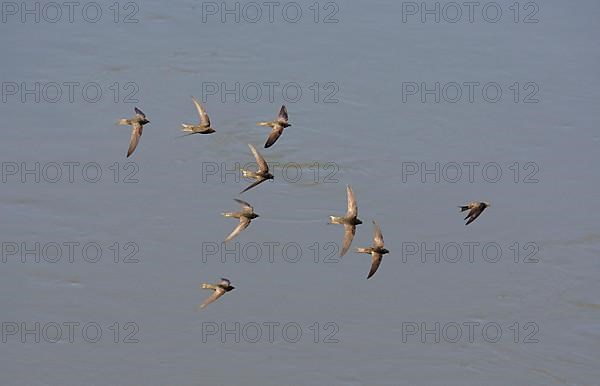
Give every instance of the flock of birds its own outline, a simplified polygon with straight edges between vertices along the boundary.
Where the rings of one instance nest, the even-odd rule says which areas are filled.
[[[329,224],[339,224],[344,226],[344,238],[340,256],[344,256],[349,249],[355,235],[357,225],[363,224],[358,217],[358,209],[354,193],[350,185],[347,185],[347,213],[343,216],[330,216]],[[379,225],[373,220],[374,230],[373,243],[370,247],[356,248],[355,253],[361,253],[370,254],[372,260],[367,279],[371,278],[377,271],[385,254],[390,252],[384,248],[384,239]],[[248,145],[257,163],[257,170],[253,171],[241,169],[242,176],[255,181],[238,194],[241,194],[274,177],[269,171],[269,167],[264,158],[252,144]],[[228,242],[239,234],[249,226],[252,220],[259,216],[248,202],[235,198],[234,200],[241,205],[241,211],[221,213],[223,216],[235,218],[239,220],[238,224],[229,235],[225,238],[224,242]],[[135,107],[135,116],[130,119],[119,119],[118,125],[132,125],[130,144],[127,153],[127,157],[131,156],[137,147],[143,131],[143,127],[150,122],[139,108]],[[271,132],[266,141],[264,148],[269,148],[276,142],[283,133],[284,129],[291,126],[289,122],[287,108],[283,104],[278,115],[273,121],[260,122],[256,125],[271,127]],[[197,124],[182,124],[182,130],[185,136],[196,134],[210,134],[217,131],[211,127],[210,118],[199,101],[192,96],[201,121]],[[229,280],[222,277],[219,282],[215,284],[202,283],[201,288],[214,291],[199,307],[203,308],[215,301],[228,292],[234,289]],[[462,212],[469,210],[464,220],[468,220],[465,225],[468,225],[478,218],[485,209],[491,205],[487,202],[474,201],[459,207]]]

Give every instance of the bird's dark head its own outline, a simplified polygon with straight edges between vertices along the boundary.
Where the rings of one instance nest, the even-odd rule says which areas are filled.
[[[141,123],[145,125],[146,124],[150,123],[150,121],[144,118],[141,122]]]
[[[382,248],[381,253],[384,254],[388,254],[389,252],[390,251],[384,248]]]
[[[252,213],[249,217],[252,219],[260,217],[261,216],[255,213]]]
[[[492,205],[488,202],[483,202],[484,209],[485,208],[487,208],[491,206]]]
[[[363,223],[360,219],[359,219],[357,217],[355,221],[356,225],[364,224]]]
[[[226,288],[227,293],[228,292],[236,288],[233,286],[228,286],[230,287]]]
[[[269,173],[265,176],[266,178],[267,179],[272,180],[274,179],[274,175],[270,173]]]

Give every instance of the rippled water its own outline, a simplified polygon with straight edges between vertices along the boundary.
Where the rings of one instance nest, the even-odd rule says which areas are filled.
[[[323,2],[317,24],[309,3],[298,3],[305,12],[297,24],[276,17],[274,22],[220,21],[218,15],[202,20],[204,2],[144,2],[120,11],[119,20],[134,9],[138,23],[114,23],[107,3],[101,21],[92,24],[76,16],[74,22],[22,22],[5,12],[0,28],[3,93],[0,116],[3,181],[0,195],[3,260],[0,269],[0,302],[4,336],[0,351],[0,378],[2,385],[482,385],[597,385],[600,341],[598,193],[599,58],[598,31],[599,3],[538,2],[537,23],[514,23],[508,3],[498,24],[481,20],[437,23],[414,16],[402,21],[403,2],[335,3],[335,9]],[[292,125],[272,148],[261,150],[269,163],[278,163],[274,179],[242,195],[261,216],[237,239],[239,263],[202,250],[222,240],[236,224],[219,213],[237,208],[232,198],[248,183],[222,171],[253,161],[246,144],[262,145],[269,131],[254,122],[273,118],[282,102],[287,104]],[[327,242],[342,243],[342,227],[325,225],[329,215],[345,211],[345,183],[354,186],[362,221],[352,247],[370,244],[373,218],[379,220],[389,251],[375,277],[366,280],[370,257],[350,252],[338,262],[325,263]],[[473,102],[421,101],[419,95],[402,98],[407,82],[427,85],[472,82],[499,84],[504,94],[498,103],[489,103],[477,93]],[[35,323],[96,322],[104,333],[96,344],[79,336],[53,343],[6,331],[15,323],[31,328]],[[64,95],[55,103],[19,99],[23,82],[29,88],[36,82],[96,82],[104,94],[95,104],[76,94],[72,103]],[[272,102],[264,94],[256,103],[203,93],[209,85],[233,87],[279,81]],[[180,123],[197,119],[189,95],[203,96],[217,134],[176,139]],[[136,104],[151,120],[131,161],[125,158],[130,130],[114,125],[118,118],[130,116]],[[237,289],[199,313],[194,310],[208,294],[197,286],[226,276]],[[276,330],[273,340],[264,335],[254,344],[248,326],[295,323],[303,330],[298,342]],[[50,174],[49,163],[79,162],[72,183],[64,176],[51,184],[52,175],[23,174],[23,168],[34,168],[37,161]],[[473,183],[464,174],[453,184],[453,165],[492,163],[502,170],[500,181],[478,169]],[[471,200],[489,200],[493,206],[466,228],[456,206]],[[502,337],[494,344],[478,330],[470,342],[464,322],[501,326]],[[238,344],[233,335],[207,336],[204,327],[224,324],[248,327]],[[53,242],[64,246],[62,260],[34,262],[43,252],[23,252],[37,242],[49,252]],[[477,254],[471,263],[465,255],[469,241],[500,246],[501,257]],[[434,328],[436,322],[445,329],[438,344],[435,335],[406,335],[407,326]],[[270,263],[264,243],[300,246],[301,257],[278,249]],[[97,264],[84,261],[81,249],[88,242],[101,249]],[[303,90],[298,102],[281,88],[293,81]],[[535,83],[537,103],[523,103],[529,82]],[[79,242],[73,262],[67,261],[64,243]],[[252,241],[264,249],[260,261],[251,263]],[[421,171],[440,163],[440,181]],[[454,322],[462,327],[463,336],[452,344]],[[464,254],[458,262],[449,262],[456,244]],[[521,90],[517,104],[510,86],[517,81]],[[124,255],[132,251],[138,263],[122,263]],[[534,10],[521,3],[520,21]],[[92,184],[94,166],[103,172],[98,182]],[[521,262],[529,251],[534,251],[534,263]],[[333,10],[337,23],[321,22]],[[408,176],[406,168],[417,165],[419,173]],[[6,87],[16,84],[20,90],[13,96]],[[122,252],[114,263],[114,242]],[[522,251],[514,263],[514,244]],[[132,90],[135,104],[124,100]],[[114,84],[121,90],[115,104]],[[140,249],[124,249],[128,241]],[[93,261],[93,248],[84,256]],[[297,183],[292,172],[302,171]],[[217,175],[206,175],[216,165]]]

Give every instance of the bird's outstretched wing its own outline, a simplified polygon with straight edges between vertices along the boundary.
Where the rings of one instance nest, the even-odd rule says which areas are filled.
[[[471,209],[469,213],[465,218],[466,220],[467,218],[469,219],[465,225],[469,225],[471,223],[480,216],[483,210],[483,207],[481,206],[476,206]]]
[[[225,278],[221,278],[221,280],[218,284],[218,285],[226,287],[229,287],[230,285],[231,284],[229,279]]]
[[[262,156],[256,149],[253,145],[249,144],[248,144],[255,159],[258,166],[258,173],[266,173],[270,170],[269,169],[268,165],[265,160]]]
[[[265,181],[267,179],[260,178],[258,179],[243,190],[239,193],[241,194],[251,189]]]
[[[229,241],[235,237],[250,225],[250,221],[249,219],[245,217],[241,217],[239,221],[239,223],[227,237],[224,241],[225,242]]]
[[[253,207],[247,202],[240,199],[235,198],[234,200],[239,203],[242,207],[243,212],[248,213],[252,213],[253,211]]]
[[[146,116],[138,107],[134,107],[134,112],[135,110],[136,115],[140,116],[140,117],[145,119],[146,117]]]
[[[357,205],[354,193],[350,185],[347,185],[347,212],[346,216],[349,217],[356,217],[357,215]]]
[[[374,252],[371,253],[372,257],[372,261],[370,270],[368,275],[367,278],[368,279],[373,276],[378,269],[381,263],[382,257],[382,255],[378,253]]]
[[[278,139],[281,136],[283,132],[283,127],[279,125],[275,125],[277,126],[274,126],[264,146],[266,148],[268,148],[272,146]]]
[[[343,244],[342,248],[340,252],[340,256],[344,256],[349,249],[355,235],[356,227],[355,225],[345,224],[344,225],[344,237]]]
[[[287,109],[285,105],[282,105],[282,106],[278,115],[277,120],[280,122],[288,123],[288,114]]]
[[[200,123],[208,127],[210,126],[210,120],[208,115],[203,107],[200,103],[196,98],[192,96],[192,99],[195,105],[199,115],[200,119]]]
[[[374,239],[373,237],[374,244],[373,242],[374,247],[379,248],[383,248],[384,244],[384,241],[381,230],[378,224],[374,221],[373,220],[374,228]]]
[[[128,149],[127,156],[128,158],[134,152],[137,146],[143,130],[143,126],[139,123],[137,122],[133,122],[132,125],[132,130],[130,140],[130,144]]]
[[[214,290],[214,292],[200,305],[200,309],[204,309],[206,306],[214,302],[218,299],[225,294],[225,290],[221,288],[218,288]]]

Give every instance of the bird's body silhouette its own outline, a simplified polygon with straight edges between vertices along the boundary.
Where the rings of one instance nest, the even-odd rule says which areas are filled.
[[[288,119],[288,114],[286,106],[283,104],[276,119],[271,121],[262,122],[258,122],[257,125],[271,127],[271,132],[264,146],[266,149],[272,146],[282,134],[285,128],[292,126],[290,125]]]
[[[362,221],[357,216],[358,209],[354,193],[350,185],[347,185],[347,211],[345,216],[330,216],[330,224],[339,224],[344,225],[344,238],[343,245],[340,251],[340,256],[343,256],[348,250],[354,237],[356,229],[356,225],[362,224]]]
[[[134,110],[136,114],[133,118],[129,119],[120,119],[117,123],[120,125],[132,125],[132,130],[130,140],[130,144],[127,153],[128,158],[134,152],[137,147],[140,138],[142,134],[144,125],[150,123],[150,121],[146,119],[145,115],[139,108],[135,107]]]
[[[255,172],[245,169],[241,169],[242,176],[248,178],[254,179],[255,181],[239,193],[241,194],[249,190],[265,181],[270,179],[274,179],[274,176],[269,172],[269,168],[267,163],[260,153],[256,149],[252,144],[248,144],[253,154],[257,164],[257,171]]]
[[[202,289],[209,289],[214,291],[198,308],[203,309],[208,305],[212,303],[218,299],[226,293],[236,288],[230,285],[231,284],[229,280],[225,278],[221,278],[220,282],[216,284],[212,284],[204,283],[201,286]]]
[[[357,248],[356,251],[358,253],[366,253],[372,255],[372,261],[370,270],[367,279],[373,276],[378,269],[381,263],[383,255],[384,255],[390,252],[384,248],[384,242],[380,227],[374,220],[373,222],[374,228],[374,232],[373,243],[371,247],[363,248]]]
[[[211,126],[210,119],[204,108],[196,98],[192,96],[192,99],[196,107],[200,120],[199,124],[182,124],[182,130],[186,135],[199,134],[210,134],[216,132]]]
[[[227,237],[224,241],[225,242],[229,241],[240,233],[249,226],[251,221],[260,216],[254,212],[253,207],[248,203],[242,200],[238,199],[233,199],[237,202],[242,206],[242,210],[238,212],[226,212],[221,214],[226,217],[230,217],[239,219],[239,223]]]
[[[492,205],[488,202],[478,202],[474,201],[460,207],[462,212],[469,210],[467,215],[463,220],[468,220],[465,225],[468,225],[478,218],[485,209]]]

